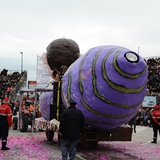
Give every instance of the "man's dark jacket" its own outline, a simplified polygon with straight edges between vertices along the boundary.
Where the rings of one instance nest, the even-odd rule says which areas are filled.
[[[69,139],[74,140],[79,139],[79,136],[81,132],[82,134],[84,127],[84,116],[82,112],[79,110],[75,108],[77,107],[72,106],[71,105],[68,109],[64,110],[61,116],[60,121],[60,128],[59,130],[61,134],[62,132],[62,138],[65,139]]]

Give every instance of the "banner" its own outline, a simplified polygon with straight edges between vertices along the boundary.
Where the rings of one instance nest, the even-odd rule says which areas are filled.
[[[37,81],[28,81],[28,89],[35,89],[37,86]]]
[[[49,82],[49,81],[51,78],[51,77],[48,71],[47,65],[43,63],[43,61],[42,56],[38,56],[37,54],[37,87],[42,87],[42,86],[46,87]]]
[[[142,107],[146,107],[151,108],[155,106],[156,104],[156,97],[154,96],[145,96],[142,104]]]

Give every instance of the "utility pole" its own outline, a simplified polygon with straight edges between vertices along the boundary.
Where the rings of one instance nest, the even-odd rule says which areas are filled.
[[[21,73],[23,70],[23,52],[20,52],[21,56]]]

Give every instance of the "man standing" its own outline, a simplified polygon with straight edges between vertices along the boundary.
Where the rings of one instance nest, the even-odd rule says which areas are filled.
[[[10,126],[11,128],[12,122],[12,111],[8,104],[9,104],[9,98],[5,97],[7,98],[4,98],[3,103],[0,107],[0,138],[2,141],[2,146],[1,150],[8,150],[11,148],[6,147],[8,134],[9,130]]]
[[[129,125],[132,127],[133,125],[134,133],[136,133],[136,120],[137,114],[129,121]]]
[[[60,135],[62,139],[61,146],[62,156],[62,160],[67,160],[68,154],[68,147],[70,148],[69,152],[69,156],[70,160],[74,160],[75,159],[77,143],[80,135],[83,131],[84,125],[84,116],[82,112],[76,108],[76,103],[74,100],[70,99],[68,102],[70,103],[70,105],[68,109],[64,110],[61,116],[60,120],[59,135]]]
[[[152,114],[153,124],[153,134],[154,132],[153,137],[153,141],[150,142],[152,143],[157,143],[157,134],[158,130],[160,135],[160,112],[159,107],[160,106],[156,105],[154,106],[154,110]]]

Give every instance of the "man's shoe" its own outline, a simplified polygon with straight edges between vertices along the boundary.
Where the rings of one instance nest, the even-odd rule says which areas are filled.
[[[9,150],[11,148],[6,147],[2,147],[1,150]]]
[[[151,141],[151,143],[157,143],[157,141]]]

